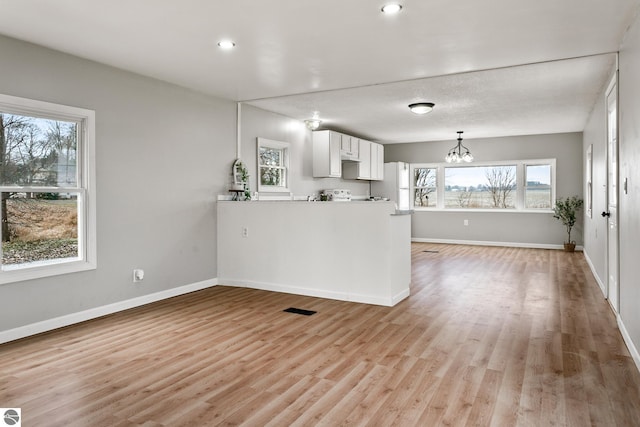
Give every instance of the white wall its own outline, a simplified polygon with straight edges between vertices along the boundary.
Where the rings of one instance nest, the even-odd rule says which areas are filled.
[[[640,84],[638,77],[640,73],[640,15],[637,15],[634,23],[626,35],[620,51],[619,60],[619,152],[620,182],[628,181],[629,194],[624,194],[620,185],[619,209],[620,257],[620,273],[619,277],[620,289],[620,317],[628,334],[636,349],[640,346],[640,281],[638,277],[638,261],[640,257]],[[636,363],[640,365],[640,361],[636,352]]]
[[[590,262],[600,286],[604,286],[606,275],[607,222],[600,214],[607,210],[606,201],[606,193],[607,171],[606,165],[607,157],[607,134],[605,92],[610,78],[603,87],[583,133],[583,163],[586,167],[586,153],[589,147],[592,146],[592,217],[588,216],[585,208],[584,223],[584,254]],[[584,171],[585,177],[585,196],[586,194],[586,171]]]
[[[30,324],[215,278],[217,274],[215,196],[227,188],[228,165],[235,156],[236,104],[199,94],[175,86],[16,40],[0,37],[0,93],[91,109],[96,111],[97,212],[97,270],[36,280],[0,285],[0,299],[3,303],[0,315],[0,332]],[[142,283],[132,284],[132,268],[144,268],[146,277]]]
[[[554,247],[563,243],[566,234],[561,223],[549,213],[418,211],[413,215],[412,228],[412,238],[417,239],[429,239],[512,244],[537,247]],[[465,139],[464,143],[474,155],[476,161],[482,162],[487,161],[537,159],[556,158],[556,185],[557,197],[577,195],[583,198],[582,173],[582,133],[567,133],[562,134],[522,136],[480,139]],[[385,144],[385,162],[394,161],[402,161],[412,163],[440,163],[449,149],[456,144],[455,134],[450,141],[444,141],[404,144]],[[578,244],[582,244],[582,223],[578,225],[571,234]],[[469,221],[469,226],[462,226],[465,219]]]
[[[313,178],[312,137],[312,132],[306,128],[303,122],[284,116],[257,108],[243,103],[241,107],[241,159],[247,166],[251,175],[250,182],[252,192],[257,190],[257,157],[256,150],[258,137],[291,143],[290,167],[291,177],[290,189],[295,197],[317,194],[324,189],[338,188],[350,189],[353,195],[368,196],[370,187],[368,181],[345,180],[337,178]]]
[[[640,257],[640,170],[640,90],[640,83],[637,76],[640,75],[640,19],[637,15],[635,21],[627,31],[619,53],[618,99],[619,117],[619,201],[618,205],[619,253],[619,293],[620,310],[618,321],[623,335],[639,368],[640,356],[637,351],[640,345],[640,284],[637,264]],[[600,213],[607,210],[606,201],[607,157],[607,133],[606,124],[605,87],[602,91],[588,121],[584,134],[584,152],[593,143],[593,218],[585,218],[585,254],[589,260],[596,278],[602,287],[606,289],[607,279],[607,221],[601,217]],[[622,186],[626,178],[628,182],[628,194],[624,193]]]

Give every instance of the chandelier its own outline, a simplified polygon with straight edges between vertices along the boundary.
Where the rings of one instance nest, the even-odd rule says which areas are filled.
[[[446,155],[445,160],[448,163],[457,163],[466,162],[468,163],[473,161],[473,156],[470,152],[468,148],[462,145],[462,136],[463,131],[458,131],[457,145],[449,150],[448,154]],[[464,148],[464,153],[462,152]]]

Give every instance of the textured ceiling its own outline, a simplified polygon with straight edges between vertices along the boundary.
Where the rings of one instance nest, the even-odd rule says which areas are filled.
[[[322,127],[348,132],[357,136],[385,143],[410,142],[455,139],[457,130],[465,130],[465,139],[515,135],[573,132],[579,132],[584,129],[591,107],[615,63],[615,53],[582,58],[437,77],[348,89],[266,99],[250,102],[254,106],[301,120],[310,118],[317,109],[323,121]],[[407,104],[423,100],[436,103],[432,112],[424,115],[415,115],[409,111]]]
[[[400,14],[390,17],[379,12],[382,3],[369,0],[295,0],[109,0],[0,0],[0,33],[231,100],[244,101],[298,118],[317,110],[326,123],[378,141],[389,142],[447,139],[460,128],[468,137],[581,130],[598,91],[604,83],[612,58],[600,55],[617,51],[626,29],[638,10],[638,0],[538,0],[534,1],[492,0],[477,1],[405,0]],[[423,117],[402,117],[409,102],[424,98],[437,104],[433,113]],[[238,46],[234,51],[220,51],[215,44],[222,38],[232,38]],[[290,109],[279,96],[300,95],[286,100],[297,108]]]

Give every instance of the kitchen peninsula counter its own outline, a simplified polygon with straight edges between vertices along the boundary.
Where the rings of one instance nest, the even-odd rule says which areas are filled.
[[[411,278],[410,211],[396,211],[394,202],[368,201],[335,202],[271,201],[252,201],[248,202],[218,201],[218,282],[222,285],[230,285],[379,305],[392,306],[408,296]]]

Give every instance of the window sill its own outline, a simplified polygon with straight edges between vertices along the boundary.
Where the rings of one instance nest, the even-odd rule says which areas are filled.
[[[516,208],[509,209],[471,208],[435,208],[415,207],[412,209],[416,212],[461,212],[468,213],[466,212],[483,213],[508,213],[510,214],[515,213],[522,214],[520,213],[529,214],[552,214],[555,212],[551,209],[514,209]]]
[[[39,265],[35,263],[28,267],[10,266],[4,266],[0,274],[0,285],[22,281],[35,279],[96,269],[96,264],[76,259],[72,259],[67,261],[61,261],[53,263],[49,262],[44,262]]]

